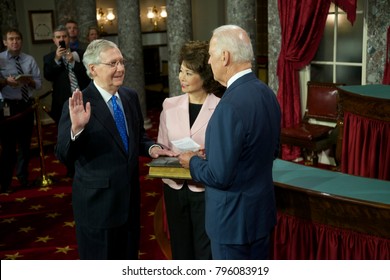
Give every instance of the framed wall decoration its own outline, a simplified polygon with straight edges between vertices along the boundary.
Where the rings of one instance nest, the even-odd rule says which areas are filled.
[[[39,43],[45,43],[52,42],[52,36],[54,28],[54,16],[52,10],[42,10],[38,11],[28,11],[29,15],[32,43],[36,44]]]

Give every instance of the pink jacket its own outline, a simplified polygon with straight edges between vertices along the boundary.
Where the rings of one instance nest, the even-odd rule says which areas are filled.
[[[182,95],[168,98],[163,101],[163,108],[160,117],[158,136],[157,142],[166,146],[173,150],[175,150],[170,141],[181,139],[185,137],[190,137],[202,147],[199,148],[204,149],[205,134],[209,119],[210,119],[220,99],[212,94],[208,95],[192,127],[190,129],[189,116],[189,98],[187,93]],[[175,189],[179,189],[183,186],[181,182],[168,179],[163,179],[163,182]],[[190,190],[197,192],[204,191],[204,186],[189,184]]]

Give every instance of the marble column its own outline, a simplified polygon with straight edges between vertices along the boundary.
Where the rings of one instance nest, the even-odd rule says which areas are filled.
[[[79,40],[85,42],[86,42],[86,37],[89,26],[97,26],[96,15],[96,0],[55,0],[56,16],[56,25],[63,24],[70,19],[74,20],[78,23],[79,31]]]
[[[70,19],[77,21],[77,9],[78,1],[76,0],[55,0],[55,25],[65,24],[66,21]]]
[[[118,22],[118,45],[121,50],[122,54],[127,61],[124,85],[129,87],[135,89],[138,94],[142,112],[144,119],[144,125],[145,129],[151,128],[151,122],[146,113],[146,105],[145,84],[143,60],[142,38],[141,33],[139,0],[117,0]]]
[[[256,34],[257,34],[256,27],[256,0],[239,0],[241,1],[233,0],[226,0],[226,12],[227,10],[226,19],[227,24],[234,24],[239,26],[246,30],[251,39],[252,44],[255,56],[256,54],[256,41],[257,43]],[[256,63],[253,63],[254,68],[256,68]]]
[[[167,20],[167,28],[168,50],[168,55],[169,67],[168,71],[169,75],[169,95],[174,96],[182,94],[180,83],[178,79],[178,75],[180,67],[178,63],[178,58],[181,46],[186,42],[192,39],[193,36],[192,31],[192,17],[191,0],[167,0],[167,11],[168,15]]]
[[[79,32],[79,40],[83,42],[87,42],[87,33],[90,26],[98,26],[97,24],[96,13],[96,0],[77,0],[77,16],[76,21],[78,22]]]
[[[273,0],[268,2],[268,60],[268,84],[272,90],[276,93],[278,92],[279,84],[278,78],[276,74],[277,68],[277,59],[278,59],[281,47],[281,29],[279,17],[278,4],[277,0]]]

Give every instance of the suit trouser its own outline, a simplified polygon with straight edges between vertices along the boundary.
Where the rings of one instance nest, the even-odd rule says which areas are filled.
[[[0,127],[0,142],[2,149],[0,156],[0,182],[3,192],[7,191],[11,185],[13,173],[16,165],[16,175],[21,181],[21,183],[26,183],[28,178],[28,167],[30,159],[30,148],[32,135],[34,124],[34,112],[30,112],[19,119],[5,124]],[[25,111],[31,106],[32,102],[26,102],[17,100],[13,101],[9,100],[5,101],[10,108],[11,116],[14,116]],[[7,120],[7,118],[2,115],[1,120]],[[3,110],[0,110],[0,113],[3,114]]]
[[[213,259],[218,260],[265,260],[269,259],[270,255],[270,234],[268,235],[248,244],[222,244],[215,242],[211,240],[211,244]]]
[[[137,260],[138,256],[140,233],[140,229],[139,225],[135,226],[135,225],[126,224],[118,227],[107,229],[94,229],[76,225],[76,232],[79,256],[83,260]]]
[[[172,254],[172,258],[176,260],[195,259],[211,259],[210,241],[205,231],[205,205],[204,192],[192,192],[185,183],[180,190],[175,190],[164,183],[164,197],[169,230]]]

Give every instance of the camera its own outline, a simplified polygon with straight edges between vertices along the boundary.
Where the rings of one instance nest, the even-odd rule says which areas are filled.
[[[59,43],[60,47],[65,49],[66,48],[66,44],[65,41],[59,41]]]

